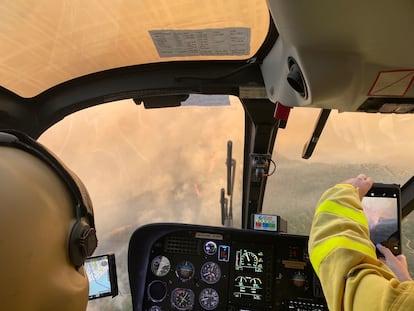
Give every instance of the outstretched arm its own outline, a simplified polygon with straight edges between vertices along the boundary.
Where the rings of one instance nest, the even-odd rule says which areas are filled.
[[[316,209],[310,235],[309,247],[311,262],[321,282],[330,310],[391,310],[397,306],[411,310],[414,303],[414,282],[400,283],[392,271],[376,258],[375,247],[370,240],[367,220],[361,206],[361,199],[371,187],[373,182],[372,178],[368,178],[361,173],[358,177],[347,180],[327,190],[322,196]]]

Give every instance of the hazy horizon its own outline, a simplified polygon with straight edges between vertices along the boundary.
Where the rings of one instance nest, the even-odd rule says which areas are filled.
[[[220,189],[226,187],[226,170],[225,163],[227,140],[233,140],[233,157],[236,161],[236,179],[233,202],[235,227],[240,227],[240,216],[244,134],[244,111],[236,98],[231,97],[231,105],[223,106],[166,108],[147,110],[129,100],[107,104],[87,109],[69,116],[44,133],[40,140],[60,157],[84,182],[90,193],[94,206],[97,227],[100,244],[96,253],[114,251],[117,257],[118,277],[121,296],[114,299],[90,302],[88,310],[108,308],[115,310],[130,309],[129,285],[126,269],[126,256],[129,236],[138,226],[153,222],[177,222],[221,226],[221,219],[219,205]],[[274,175],[269,177],[263,208],[264,213],[280,215],[287,220],[289,233],[308,234],[316,202],[323,191],[335,183],[363,172],[374,177],[378,181],[404,184],[413,174],[411,170],[411,158],[414,153],[414,144],[409,145],[414,125],[411,115],[388,115],[332,112],[312,158],[308,160],[301,159],[303,146],[311,135],[319,110],[306,108],[293,108],[286,129],[279,130],[272,159],[277,165]],[[411,241],[407,240],[407,252]]]

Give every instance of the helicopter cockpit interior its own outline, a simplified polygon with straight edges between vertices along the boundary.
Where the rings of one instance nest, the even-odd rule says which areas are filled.
[[[401,185],[401,246],[409,262],[414,262],[413,235],[414,181],[411,169],[414,101],[414,43],[411,33],[414,26],[412,1],[287,1],[283,0],[209,1],[180,0],[174,1],[29,1],[0,3],[0,129],[14,129],[25,133],[50,148],[79,175],[91,193],[99,244],[95,253],[86,264],[87,269],[103,269],[91,279],[89,310],[132,310],[137,311],[184,310],[328,310],[320,283],[309,261],[308,236],[315,206],[321,193],[328,187],[362,171],[372,174],[378,182]]]
[[[178,310],[198,309],[205,310],[327,310],[321,287],[310,263],[307,248],[307,237],[286,234],[262,233],[246,230],[226,228],[176,224],[152,224],[137,230],[131,238],[129,252],[129,266],[133,305],[134,309],[161,310],[170,308]],[[262,224],[270,224],[270,222],[257,220]],[[150,241],[146,236],[152,236]]]

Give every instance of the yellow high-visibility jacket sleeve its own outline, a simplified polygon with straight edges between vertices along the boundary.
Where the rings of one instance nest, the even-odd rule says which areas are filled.
[[[350,184],[339,184],[325,191],[318,203],[311,229],[309,241],[309,252],[311,262],[321,282],[328,305],[330,311],[344,310],[349,311],[386,310],[414,310],[414,282],[399,282],[391,270],[376,258],[375,247],[370,240],[367,220],[363,212],[357,189]]]

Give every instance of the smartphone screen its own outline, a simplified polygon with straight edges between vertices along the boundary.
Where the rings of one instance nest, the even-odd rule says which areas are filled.
[[[401,236],[400,229],[401,225],[400,220],[400,195],[401,191],[399,185],[393,184],[384,184],[374,183],[373,187],[368,192],[362,201],[362,206],[368,220],[370,235],[371,239],[375,245],[379,243],[389,248],[395,256],[396,255],[401,254]],[[377,250],[377,255],[382,255],[378,252]]]
[[[118,293],[117,279],[116,272],[115,259],[114,254],[107,254],[105,255],[96,256],[92,257],[88,257],[85,262],[85,268],[89,281],[89,300],[109,296],[115,297]]]

